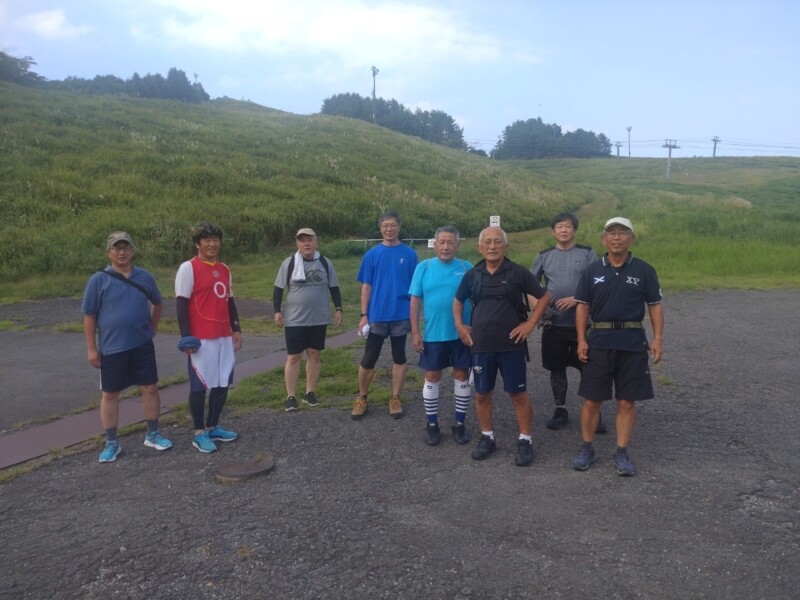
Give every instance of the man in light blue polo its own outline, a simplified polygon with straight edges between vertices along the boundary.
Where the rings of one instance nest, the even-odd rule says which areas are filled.
[[[425,381],[423,387],[423,399],[427,418],[426,443],[432,447],[440,443],[440,431],[438,421],[440,385],[443,370],[452,366],[455,406],[455,423],[452,428],[455,441],[459,444],[467,444],[470,438],[465,426],[465,419],[471,395],[471,387],[469,383],[470,356],[469,349],[459,338],[453,317],[452,306],[456,291],[464,274],[473,266],[470,262],[456,257],[459,244],[459,232],[454,226],[443,226],[436,230],[434,242],[436,257],[421,262],[416,268],[409,291],[411,298],[410,306],[412,341],[415,350],[420,353],[419,366],[425,370]],[[420,330],[420,307],[424,317],[424,334]],[[469,323],[470,307],[466,306],[464,319]]]

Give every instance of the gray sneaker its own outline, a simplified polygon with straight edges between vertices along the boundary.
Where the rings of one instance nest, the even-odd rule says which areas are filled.
[[[634,476],[634,466],[629,457],[626,448],[618,447],[613,456],[613,461],[618,475],[623,476]]]
[[[304,394],[303,398],[303,402],[307,404],[312,407],[317,407],[319,404],[319,400],[316,398],[315,393],[312,391]]]
[[[592,444],[583,443],[580,448],[578,455],[572,460],[572,466],[575,470],[584,471],[588,470],[591,464],[593,464],[597,459]]]

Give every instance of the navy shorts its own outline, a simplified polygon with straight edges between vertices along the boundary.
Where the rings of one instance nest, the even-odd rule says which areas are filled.
[[[502,376],[504,384],[504,391],[509,394],[522,392],[526,392],[526,375],[527,365],[525,349],[505,352],[478,352],[472,353],[472,362],[474,378],[474,388],[477,393],[486,394],[494,390],[498,370]]]
[[[588,362],[583,365],[578,393],[582,398],[598,401],[604,401],[612,398],[612,386],[614,391],[614,397],[619,400],[638,401],[650,399],[654,397],[649,364],[649,356],[647,351],[636,352],[601,349],[594,349],[590,347],[588,353]]]
[[[577,357],[577,332],[575,327],[567,327],[545,326],[542,330],[541,346],[542,366],[548,371],[562,371],[571,366],[581,371],[583,365]]]
[[[307,349],[324,350],[325,346],[327,325],[322,325],[318,326],[301,326],[285,327],[285,337],[287,350],[287,354],[293,355],[300,354]]]
[[[156,384],[158,380],[155,349],[152,339],[141,346],[125,351],[108,355],[101,355],[101,365],[100,369],[101,381],[101,390],[110,393],[120,392],[133,385],[149,385]]]
[[[467,370],[471,367],[470,354],[469,348],[459,339],[440,342],[424,342],[424,347],[419,359],[419,366],[424,369],[430,371],[440,371],[446,368],[451,367]]]

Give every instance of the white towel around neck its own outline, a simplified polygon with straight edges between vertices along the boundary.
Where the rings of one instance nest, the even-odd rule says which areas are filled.
[[[293,271],[291,276],[291,280],[296,281],[300,281],[305,282],[306,278],[304,264],[304,259],[301,253],[298,251],[295,255],[295,259]],[[314,256],[312,260],[318,259],[320,255],[318,251],[314,251]]]

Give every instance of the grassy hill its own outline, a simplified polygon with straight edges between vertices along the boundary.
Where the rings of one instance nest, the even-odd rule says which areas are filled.
[[[320,234],[325,253],[340,258],[336,266],[351,278],[361,246],[343,240],[378,236],[375,218],[384,209],[400,210],[405,222],[404,237],[428,238],[440,224],[456,224],[466,237],[474,237],[494,213],[502,216],[504,228],[514,233],[511,256],[526,265],[550,240],[544,227],[553,213],[576,209],[581,217],[580,241],[598,247],[602,221],[616,213],[631,217],[638,231],[637,253],[657,266],[667,287],[800,287],[800,159],[674,159],[671,181],[664,178],[665,159],[496,161],[437,146],[360,121],[319,115],[298,116],[243,102],[220,100],[198,105],[123,97],[98,97],[30,89],[0,82],[0,278],[5,288],[0,300],[79,293],[87,274],[104,263],[103,242],[108,231],[125,228],[137,241],[139,263],[169,278],[178,263],[192,255],[188,229],[201,219],[220,223],[225,233],[225,261],[239,265],[240,294],[268,297],[277,264],[297,228],[310,225]]]

